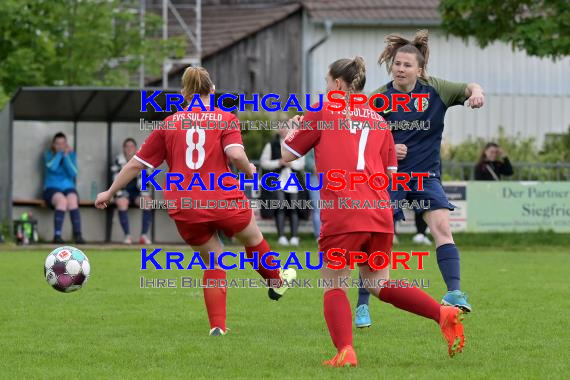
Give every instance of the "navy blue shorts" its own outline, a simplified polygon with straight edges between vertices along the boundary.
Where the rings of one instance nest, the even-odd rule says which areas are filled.
[[[75,188],[73,188],[62,190],[54,188],[48,188],[43,191],[43,198],[46,203],[49,207],[53,209],[52,200],[53,196],[57,193],[61,193],[66,196],[69,194],[73,193],[77,194],[77,192]]]
[[[417,191],[418,183],[417,179],[411,180],[408,184],[410,191],[403,190],[401,185],[398,186],[398,190],[394,191],[390,190],[389,193],[392,201],[400,201],[405,199],[409,202],[415,200],[419,202],[423,200],[427,205],[427,201],[429,201],[429,205],[428,210],[445,209],[453,210],[457,207],[449,202],[447,197],[443,189],[441,182],[439,178],[424,178],[423,183],[423,191]],[[394,210],[394,221],[405,220],[403,209],[396,207]],[[417,213],[421,213],[427,210],[426,208],[419,208],[413,209]]]

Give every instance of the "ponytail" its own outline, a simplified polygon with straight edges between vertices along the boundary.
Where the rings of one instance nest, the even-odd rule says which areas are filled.
[[[210,78],[208,71],[202,67],[188,67],[184,72],[182,78],[182,93],[188,102],[190,102],[193,94],[198,94],[201,96],[208,95],[213,87],[213,83]]]
[[[386,41],[387,45],[380,55],[378,61],[379,65],[385,64],[388,73],[390,73],[393,62],[398,52],[415,54],[420,68],[422,68],[421,78],[428,79],[427,66],[429,57],[428,36],[428,30],[419,30],[411,41],[398,35],[393,34],[386,36]]]
[[[329,68],[329,73],[332,79],[336,79],[340,78],[348,84],[348,89],[345,95],[345,99],[347,106],[345,110],[347,119],[350,119],[349,110],[349,103],[350,95],[362,91],[366,82],[366,76],[365,63],[363,57],[358,56],[353,59],[340,59],[332,63]]]

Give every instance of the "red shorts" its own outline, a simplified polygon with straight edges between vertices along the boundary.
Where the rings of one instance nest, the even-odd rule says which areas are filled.
[[[191,223],[184,221],[175,220],[175,223],[180,235],[186,243],[192,246],[196,246],[204,244],[220,229],[226,236],[231,237],[243,230],[247,227],[251,220],[253,213],[251,209],[238,209],[236,210],[228,211],[226,218],[220,220]]]
[[[328,263],[332,261],[327,259],[326,252],[333,248],[346,250],[344,256],[349,266],[349,251],[356,251],[363,252],[369,255],[377,251],[385,252],[391,258],[393,239],[393,233],[367,232],[353,232],[348,233],[333,235],[322,237],[319,241],[319,251],[323,251],[323,262]],[[374,265],[381,266],[385,263],[382,256],[374,256]],[[369,265],[368,261],[364,263],[358,263],[358,265]],[[339,251],[336,256],[343,255]]]

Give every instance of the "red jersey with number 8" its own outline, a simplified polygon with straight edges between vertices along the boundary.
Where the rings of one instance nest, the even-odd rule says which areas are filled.
[[[388,170],[396,171],[397,165],[393,138],[383,118],[367,106],[356,106],[354,111],[350,112],[351,118],[347,120],[344,111],[331,111],[326,109],[329,103],[325,102],[321,110],[316,112],[305,112],[304,121],[310,123],[288,135],[283,146],[298,157],[305,155],[314,146],[317,173],[323,173],[323,186],[320,192],[321,201],[332,202],[332,208],[321,208],[321,237],[352,232],[375,232],[394,233],[392,210],[389,206],[390,197],[387,191],[378,191],[373,189],[366,183],[356,185],[352,192],[348,187],[338,191],[330,190],[326,188],[329,183],[326,174],[329,170],[345,170],[347,179],[350,173],[361,172],[369,177],[375,173],[384,173]],[[333,128],[323,127],[332,122]],[[336,182],[330,185],[336,186],[340,183]],[[377,208],[379,204],[387,208]],[[368,123],[369,129],[364,122]]]
[[[230,113],[217,109],[211,112],[205,112],[195,108],[190,111],[178,112],[165,119],[166,125],[171,121],[171,129],[157,129],[150,134],[135,156],[136,159],[151,168],[156,168],[166,161],[169,168],[169,173],[179,173],[184,177],[179,186],[184,190],[179,190],[176,185],[171,183],[168,189],[165,182],[163,194],[165,200],[174,200],[176,207],[167,209],[172,219],[194,223],[223,219],[227,211],[216,206],[212,208],[182,208],[181,198],[196,200],[244,200],[248,198],[239,189],[238,180],[227,177],[223,179],[222,184],[228,187],[235,185],[237,189],[227,191],[220,188],[217,183],[217,179],[224,173],[231,172],[225,152],[228,148],[235,146],[244,147],[237,117]],[[197,175],[207,190],[202,188]],[[191,190],[187,190],[190,184],[194,185]],[[211,176],[212,172],[213,184],[210,183]],[[203,128],[195,128],[199,124]]]

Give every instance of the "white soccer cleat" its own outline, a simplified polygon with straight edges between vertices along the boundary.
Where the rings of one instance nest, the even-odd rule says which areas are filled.
[[[299,245],[300,241],[301,240],[297,237],[292,237],[289,242],[290,245],[296,247]]]
[[[432,245],[432,243],[430,239],[425,235],[424,234],[423,244],[426,245]]]
[[[290,268],[285,270],[279,269],[280,272],[280,276],[282,283],[281,287],[277,288],[268,288],[268,296],[273,300],[278,301],[291,286],[292,281],[296,279],[297,275],[296,274],[296,269]]]
[[[151,245],[152,243],[152,242],[149,237],[145,234],[141,235],[139,240],[139,244],[144,245]]]
[[[280,236],[277,242],[277,243],[282,246],[287,246],[289,245],[289,241],[288,240],[285,236]]]
[[[132,244],[132,239],[130,235],[126,235],[125,240],[124,238],[123,244],[130,245]]]
[[[425,235],[420,233],[418,233],[413,237],[412,241],[417,244],[422,244],[424,243]]]
[[[229,329],[226,329],[225,332],[222,328],[216,327],[215,327],[211,329],[209,333],[209,336],[224,336],[228,333]]]

